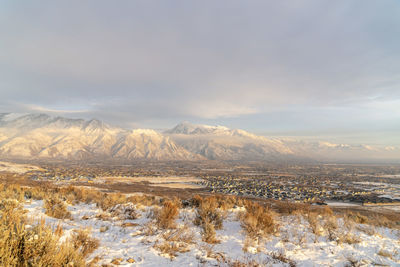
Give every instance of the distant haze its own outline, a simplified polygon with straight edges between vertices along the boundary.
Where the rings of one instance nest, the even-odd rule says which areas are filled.
[[[231,1],[37,1],[23,2],[10,0],[0,2],[0,112],[44,113],[79,118],[97,118],[111,124],[126,128],[149,128],[168,129],[182,121],[239,128],[263,135],[329,140],[336,143],[369,144],[400,147],[400,0],[375,0]]]

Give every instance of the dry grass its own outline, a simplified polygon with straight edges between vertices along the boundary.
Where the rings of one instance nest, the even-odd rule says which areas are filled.
[[[179,215],[179,205],[176,201],[166,200],[166,202],[165,200],[161,209],[154,209],[154,217],[156,221],[156,225],[160,228],[164,229],[168,229],[175,228],[176,224],[176,222],[175,222]]]
[[[201,199],[201,200],[196,210],[196,216],[194,222],[195,225],[200,226],[206,223],[210,223],[214,225],[215,229],[218,229],[216,230],[222,229],[223,225],[223,218],[222,214],[218,209],[218,203],[216,198],[214,197],[206,197],[208,198]]]
[[[184,253],[190,251],[190,245],[194,243],[194,239],[195,235],[194,234],[187,225],[186,225],[178,229],[168,230],[162,234],[163,241],[155,243],[153,247],[161,252],[161,253],[166,254],[171,258],[175,257],[180,253]]]
[[[338,231],[338,223],[337,218],[329,207],[323,207],[325,208],[320,208],[309,211],[305,216],[309,224],[311,231],[315,236],[315,242],[317,242],[319,236],[326,234],[330,241],[336,241],[340,242],[338,239],[343,238],[343,234]]]
[[[286,201],[276,201],[274,204],[274,206],[277,212],[281,214],[288,215],[295,214],[293,213],[302,214],[309,213],[311,207],[310,204],[304,203],[298,203]]]
[[[353,258],[350,256],[349,256],[346,258],[347,262],[345,266],[346,267],[358,267],[362,266],[362,263],[361,263],[357,260]]]
[[[377,254],[383,257],[385,257],[391,259],[393,258],[393,254],[386,250],[380,249]]]
[[[140,216],[133,204],[129,203],[124,203],[126,204],[118,204],[113,207],[109,209],[111,216],[116,217],[117,217],[122,220],[134,220],[138,218]]]
[[[195,207],[199,207],[201,202],[203,201],[203,198],[201,196],[197,195],[195,195],[195,197],[194,195],[190,201],[191,206]]]
[[[135,195],[127,198],[127,201],[135,204],[139,204],[143,206],[152,206],[158,204],[159,204],[159,199],[154,196],[150,195]]]
[[[37,187],[31,187],[33,188],[29,188],[25,189],[25,194],[24,192],[25,198],[30,199],[40,200],[45,199],[48,195],[46,188],[47,187],[43,188]]]
[[[220,209],[220,210],[224,211],[237,207],[243,207],[244,205],[245,200],[244,199],[237,196],[217,195],[213,195],[215,196],[205,198],[205,199],[210,198],[212,198],[215,203],[215,207]],[[200,205],[204,200],[204,198],[198,195],[194,195],[190,200],[189,203],[194,207],[199,207]]]
[[[217,239],[216,234],[216,233],[214,225],[209,221],[206,221],[202,223],[202,240],[210,244],[215,244],[221,242]]]
[[[322,235],[323,231],[319,218],[320,216],[319,214],[314,212],[309,212],[311,213],[306,214],[306,219],[307,219],[309,223],[309,227],[311,228],[311,231],[316,237]]]
[[[0,187],[0,199],[12,199],[16,200],[20,202],[24,200],[25,192],[23,188],[21,186],[17,185],[5,185],[1,184]]]
[[[247,201],[245,204],[246,211],[241,217],[241,226],[246,232],[249,237],[254,238],[261,237],[265,237],[277,231],[278,227],[273,217],[272,211],[270,209],[255,202]]]
[[[230,259],[226,260],[226,263],[221,266],[234,267],[257,267],[272,266],[271,261],[268,259],[260,260],[262,259],[253,259],[255,258],[249,255],[247,255],[242,258],[244,259],[237,259],[233,261]]]
[[[52,230],[46,226],[43,220],[39,223],[33,226],[28,225],[23,211],[16,200],[2,200],[0,207],[0,266],[85,266],[85,256],[81,252],[65,242],[61,243],[59,239],[59,235],[54,234]]]
[[[89,255],[90,254],[98,248],[99,244],[99,240],[95,239],[90,236],[90,231],[87,229],[77,229],[79,230],[74,230],[70,241],[74,248],[81,251],[81,253],[85,256]]]
[[[101,226],[99,229],[100,233],[103,233],[109,230],[109,226]]]
[[[71,214],[67,209],[65,202],[60,199],[57,195],[51,195],[47,198],[46,198],[44,202],[45,214],[52,217],[59,219],[67,219],[71,218]]]
[[[178,254],[179,253],[184,253],[189,251],[187,248],[187,246],[182,246],[178,243],[174,242],[170,242],[163,240],[165,241],[158,242],[152,246],[163,254],[164,254],[168,255],[171,259],[175,258]]]
[[[170,241],[181,242],[189,244],[193,244],[195,236],[193,231],[192,231],[188,225],[184,225],[184,226],[177,229],[170,230],[162,234],[162,236],[165,240]]]
[[[208,197],[203,199],[197,197],[198,205],[196,209],[196,214],[194,224],[202,228],[202,237],[205,242],[213,244],[220,242],[216,237],[216,230],[222,229],[223,225],[223,217],[221,213],[218,209],[218,203],[216,197]]]
[[[270,254],[271,258],[278,261],[282,263],[286,263],[287,264],[291,267],[295,267],[296,265],[296,263],[292,260],[287,257],[283,251],[279,251],[281,252],[274,252]]]
[[[101,212],[99,213],[94,217],[100,220],[107,221],[111,220],[111,215],[107,212]]]
[[[103,210],[107,210],[119,204],[122,204],[127,202],[127,200],[125,196],[123,194],[119,193],[110,193],[106,194],[103,194],[102,198],[100,199],[95,199],[94,201],[97,205],[99,207],[103,209]]]
[[[340,235],[337,240],[338,244],[346,243],[352,245],[352,244],[356,244],[361,242],[360,238],[355,235],[351,233],[345,233],[347,234]]]
[[[391,228],[396,229],[400,229],[400,217],[398,213],[394,212],[391,215],[390,213],[384,214],[380,214],[372,212],[369,213],[364,215],[358,212],[347,211],[343,216],[345,220],[349,220],[354,222],[358,224],[367,224],[372,226],[383,227]]]
[[[324,228],[328,235],[328,239],[331,241],[334,241],[338,239],[338,233],[337,231],[338,227],[337,218],[333,216],[328,216],[330,217],[327,217],[324,224]]]
[[[215,259],[218,263],[218,266],[225,266],[223,265],[229,262],[226,257],[225,253],[216,251],[215,246],[214,244],[206,244],[201,246],[200,245],[200,250],[203,251],[203,252],[207,258],[211,258]]]
[[[156,234],[158,230],[158,228],[155,224],[155,223],[151,221],[146,223],[145,223],[140,230],[141,234],[145,236],[152,236]]]

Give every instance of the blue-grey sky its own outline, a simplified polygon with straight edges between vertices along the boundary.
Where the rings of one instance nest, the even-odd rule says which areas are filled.
[[[202,1],[13,1],[0,1],[0,112],[42,112],[72,117],[97,118],[125,127],[168,128],[185,119],[195,123],[219,124],[269,135],[320,136],[364,142],[400,145],[400,0],[332,0],[254,1],[250,0]]]

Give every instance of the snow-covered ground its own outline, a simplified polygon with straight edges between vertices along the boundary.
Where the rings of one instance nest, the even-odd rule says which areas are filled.
[[[344,242],[330,241],[326,233],[316,237],[312,232],[307,220],[300,215],[283,216],[279,217],[278,222],[280,226],[277,234],[271,236],[262,242],[248,242],[238,219],[239,208],[231,210],[227,213],[222,230],[217,230],[217,238],[222,242],[214,245],[210,245],[201,241],[200,228],[192,224],[195,213],[191,208],[181,209],[179,218],[177,222],[179,228],[186,224],[194,234],[194,244],[190,244],[188,252],[179,254],[173,259],[157,250],[154,245],[163,241],[162,232],[147,236],[142,229],[150,220],[147,215],[152,207],[137,207],[140,218],[133,220],[126,220],[114,217],[109,220],[102,220],[95,217],[104,212],[94,204],[88,204],[70,205],[68,208],[72,215],[72,219],[59,220],[44,215],[43,201],[35,200],[26,201],[25,207],[28,211],[28,217],[35,219],[44,218],[48,224],[54,227],[60,222],[64,229],[64,237],[68,238],[73,229],[90,228],[92,236],[100,241],[100,247],[91,255],[89,260],[97,256],[101,258],[99,264],[110,264],[113,259],[120,259],[120,266],[229,266],[223,262],[239,260],[243,262],[255,261],[267,266],[287,266],[289,265],[273,259],[271,255],[283,254],[288,258],[295,262],[297,266],[344,266],[351,261],[358,262],[365,266],[400,266],[400,231],[386,228],[375,228],[365,225],[357,225],[350,230],[344,226],[342,219],[338,219],[338,232],[344,234],[350,234],[361,242],[351,244]],[[123,223],[132,223],[132,226],[123,226]]]
[[[31,171],[35,171],[40,170],[42,169],[36,166],[25,164],[20,164],[9,162],[0,161],[0,172],[8,172],[22,174]]]

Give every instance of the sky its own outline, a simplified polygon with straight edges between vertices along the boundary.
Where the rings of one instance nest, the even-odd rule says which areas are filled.
[[[254,1],[250,0],[156,1],[12,1],[2,0],[0,4],[0,112],[36,112],[80,118],[97,118],[122,127],[171,128],[181,121],[241,128],[260,134],[278,136],[293,136],[330,138],[342,142],[364,142],[400,146],[400,0],[332,0]]]

